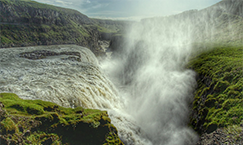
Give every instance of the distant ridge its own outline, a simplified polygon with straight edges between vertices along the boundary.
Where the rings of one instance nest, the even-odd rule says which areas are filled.
[[[74,44],[90,48],[96,55],[103,53],[100,49],[100,46],[97,40],[101,39],[103,33],[115,33],[119,31],[124,27],[125,23],[118,21],[91,19],[85,15],[75,10],[63,8],[45,4],[40,3],[30,0],[0,0],[0,28],[1,32],[0,39],[0,48],[8,47],[25,46],[45,45],[66,44]]]

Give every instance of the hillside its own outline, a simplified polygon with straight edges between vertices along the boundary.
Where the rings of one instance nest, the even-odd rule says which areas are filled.
[[[0,47],[30,46],[39,45],[69,44],[76,44],[82,46],[88,47],[96,54],[100,53],[100,47],[98,41],[101,37],[101,33],[115,33],[124,27],[125,23],[117,21],[113,21],[109,20],[105,21],[91,19],[86,16],[75,10],[68,9],[40,3],[34,1],[28,0],[0,0],[0,20],[1,40]]]

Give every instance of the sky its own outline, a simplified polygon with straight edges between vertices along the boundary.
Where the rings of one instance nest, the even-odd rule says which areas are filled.
[[[138,19],[150,17],[162,16],[166,16],[175,14],[180,13],[187,10],[195,9],[199,10],[210,6],[222,0],[35,0],[35,1],[62,7],[75,9],[88,16],[92,18],[123,19]]]

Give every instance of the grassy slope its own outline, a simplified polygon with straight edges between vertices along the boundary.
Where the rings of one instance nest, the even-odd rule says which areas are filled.
[[[68,18],[68,15],[82,15],[78,12],[73,10],[68,9],[60,8],[53,6],[39,3],[32,1],[21,0],[17,1],[1,0],[1,2],[9,6],[11,6],[14,12],[11,14],[12,18],[21,21],[13,24],[10,20],[4,20],[8,16],[2,12],[1,17],[1,21],[5,22],[10,24],[1,24],[1,39],[2,45],[14,44],[17,45],[27,45],[48,44],[75,43],[79,44],[88,45],[86,41],[90,35],[89,30],[84,26],[78,24],[71,19]],[[25,12],[23,9],[30,9],[30,11],[35,11],[32,9],[37,9],[41,11],[46,11],[46,10],[58,12],[60,16],[56,18],[57,24],[43,24],[32,22],[27,22],[31,19],[35,19],[38,23],[38,21],[44,21],[44,19],[49,19],[44,16],[31,16],[31,14]],[[64,19],[69,23],[62,23],[60,19]]]
[[[193,108],[194,114],[191,119],[191,122],[195,130],[196,130],[200,133],[206,132],[204,131],[210,132],[214,131],[218,127],[227,127],[234,125],[239,126],[243,119],[243,54],[243,47],[218,47],[210,51],[204,53],[196,57],[189,62],[189,67],[195,70],[198,74],[198,85],[197,89],[195,93],[195,98],[193,104]]]
[[[71,23],[73,24],[68,24],[64,26],[50,25],[43,24],[39,25],[15,25],[7,24],[1,25],[1,41],[3,45],[13,44],[17,46],[18,45],[29,45],[27,44],[35,45],[39,45],[44,44],[42,45],[55,44],[79,44],[84,46],[88,46],[88,43],[90,43],[86,40],[91,39],[88,30],[86,30],[85,26],[80,26],[75,23]]]
[[[118,21],[110,20],[96,19],[92,19],[95,23],[98,29],[98,31],[102,33],[102,32],[105,33],[123,33],[123,30],[124,32],[126,26],[133,23],[134,22],[124,21],[120,21],[116,20]]]
[[[39,100],[24,100],[20,99],[17,95],[9,93],[0,93],[0,101],[5,107],[2,109],[0,106],[0,138],[1,144],[5,144],[9,143],[16,144],[20,143],[27,144],[81,144],[123,144],[119,138],[117,134],[117,130],[111,123],[106,111],[102,111],[89,109],[84,109],[80,107],[74,108],[76,109],[62,107],[50,102],[47,102]]]
[[[21,7],[24,7],[29,6],[35,8],[41,8],[54,10],[59,12],[64,13],[64,9],[66,13],[75,14],[79,14],[79,12],[71,9],[64,8],[58,7],[51,5],[47,4],[43,4],[32,0],[1,0],[2,3],[9,4],[13,4],[17,5]]]
[[[0,0],[1,4],[5,6],[10,7],[10,11],[6,9],[1,10],[0,17],[2,24],[0,23],[1,36],[0,34],[1,41],[0,46],[3,47],[21,46],[38,45],[65,44],[75,44],[83,46],[94,49],[98,49],[100,47],[98,45],[99,33],[114,33],[122,29],[124,24],[114,21],[90,19],[86,16],[75,10],[68,9],[57,7],[51,5],[43,4],[34,1],[28,0]]]

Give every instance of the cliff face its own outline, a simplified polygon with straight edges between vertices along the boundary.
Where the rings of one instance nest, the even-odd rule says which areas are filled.
[[[32,1],[21,1],[15,0],[11,1],[7,0],[1,0],[0,6],[1,10],[1,20],[2,22],[15,23],[22,23],[41,24],[45,24],[49,25],[53,24],[61,26],[62,25],[67,25],[65,24],[71,23],[71,21],[81,24],[90,24],[93,22],[88,17],[74,10],[56,7],[49,5],[39,3]]]
[[[211,8],[218,10],[216,9],[221,9],[222,12],[226,12],[232,14],[232,15],[236,15],[242,17],[243,17],[243,1],[241,0],[222,0],[222,1],[215,5],[212,5],[214,6],[207,8],[209,9],[213,9]]]
[[[86,47],[90,48],[96,55],[102,55],[103,53],[100,48],[98,41],[101,37],[101,33],[115,33],[120,30],[124,28],[124,24],[122,22],[118,22],[109,20],[105,21],[91,19],[86,16],[75,10],[68,9],[57,7],[50,5],[38,3],[34,1],[14,0],[0,0],[0,19],[1,39],[0,48],[8,47],[23,46],[43,45],[66,44],[75,44]]]
[[[31,1],[15,1],[1,0],[0,7],[1,11],[0,15],[1,21],[1,47],[25,46],[34,45],[41,45],[64,44],[76,44],[87,47],[95,51],[99,49],[98,40],[100,36],[99,32],[95,26],[94,27],[93,21],[86,16],[74,10],[60,8]]]
[[[159,17],[143,19],[140,23],[145,25],[151,23],[162,23],[160,24],[166,23],[169,25],[174,23],[183,24],[190,26],[188,30],[188,34],[192,36],[190,42],[196,44],[207,47],[207,44],[222,44],[229,45],[233,44],[238,46],[242,45],[243,35],[243,27],[242,29],[243,23],[243,0],[224,0],[210,7],[200,10],[191,10],[183,12],[179,14],[173,15],[166,17]],[[126,42],[125,43],[125,38],[121,36],[113,35],[111,39],[110,48],[114,51],[120,50]]]
[[[243,23],[243,1],[241,0],[224,0],[210,7],[203,9],[199,11],[195,11],[191,12],[191,15],[193,15],[192,23],[196,25],[199,30],[194,32],[196,33],[194,35],[195,41],[197,41],[222,44],[222,43],[227,44],[233,43],[241,46],[243,37],[242,36],[243,31],[242,27]]]

